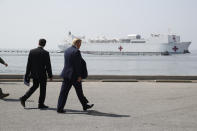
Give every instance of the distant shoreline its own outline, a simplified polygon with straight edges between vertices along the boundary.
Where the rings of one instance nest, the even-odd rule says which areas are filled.
[[[95,53],[81,52],[84,54],[99,55],[121,55],[121,54],[124,55],[136,56],[145,55],[149,56],[154,55],[166,55],[165,53],[161,52],[136,52],[128,53],[130,52],[126,53],[128,52],[122,53],[121,52],[118,54],[119,53],[115,54],[117,53],[113,54],[113,53],[111,54],[110,52],[108,53],[109,52],[99,53]],[[30,50],[24,49],[25,50],[21,49],[0,49],[0,55],[1,53],[4,54],[28,54]],[[65,52],[58,50],[47,50],[52,54],[61,54]],[[197,49],[193,50],[190,50],[189,54],[197,53]]]

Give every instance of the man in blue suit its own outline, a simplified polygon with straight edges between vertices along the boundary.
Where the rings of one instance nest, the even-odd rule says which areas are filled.
[[[82,57],[79,49],[82,41],[79,39],[74,39],[71,47],[68,48],[64,53],[64,67],[62,71],[61,76],[64,80],[62,83],[62,85],[58,101],[57,110],[58,113],[65,113],[64,106],[65,106],[68,95],[69,92],[73,84],[80,102],[82,105],[84,111],[88,109],[93,107],[94,104],[88,105],[88,101],[84,95],[83,92],[82,85],[82,81],[81,83],[82,78],[86,78],[87,77],[87,73],[86,64]]]

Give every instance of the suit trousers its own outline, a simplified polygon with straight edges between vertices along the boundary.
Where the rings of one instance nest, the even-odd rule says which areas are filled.
[[[64,81],[62,83],[61,89],[58,101],[57,110],[63,110],[67,100],[68,94],[72,86],[73,85],[76,91],[76,93],[80,102],[83,107],[87,105],[88,101],[85,96],[84,96],[82,87],[82,83],[75,80],[75,81],[70,80],[68,79],[64,79]]]
[[[1,87],[0,90],[0,95],[4,94],[3,93]]]
[[[40,91],[39,102],[38,100],[39,104],[44,104],[45,99],[46,95],[46,83],[47,79],[45,78],[41,78],[43,79],[33,79],[33,85],[25,94],[22,98],[25,102],[36,90],[39,86],[40,84]]]

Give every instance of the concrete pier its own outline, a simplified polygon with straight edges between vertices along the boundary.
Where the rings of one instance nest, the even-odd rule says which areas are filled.
[[[0,100],[0,131],[75,131],[121,131],[193,131],[197,131],[197,106],[196,102],[197,96],[197,83],[177,83],[145,82],[139,81],[141,82],[83,82],[84,93],[90,101],[90,103],[94,103],[95,105],[92,109],[86,112],[82,111],[82,108],[77,98],[74,88],[71,89],[65,108],[67,112],[66,114],[57,114],[56,109],[57,101],[59,94],[61,82],[49,82],[47,85],[47,92],[45,104],[51,107],[47,110],[39,110],[37,107],[39,93],[39,89],[30,97],[26,103],[26,108],[24,109],[20,104],[18,98],[22,96],[27,91],[29,87],[25,86],[22,82],[0,82],[0,88],[2,88],[3,92],[8,92],[11,94],[6,98]]]
[[[164,76],[160,75],[150,76],[144,76],[126,75],[89,75],[87,79],[83,80],[86,81],[95,81],[112,82],[130,82],[147,81],[164,82],[196,82],[197,80],[197,76]],[[22,82],[24,77],[23,75],[13,74],[1,74],[0,77],[0,82]],[[54,75],[54,82],[58,82],[62,81],[62,77],[61,79],[59,75]]]

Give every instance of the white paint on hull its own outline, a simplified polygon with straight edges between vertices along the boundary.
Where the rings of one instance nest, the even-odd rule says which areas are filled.
[[[188,51],[188,48],[191,43],[192,42],[181,42],[179,43],[163,43],[159,44],[143,43],[135,43],[137,44],[129,43],[93,43],[95,44],[88,43],[82,44],[81,48],[80,49],[81,51],[86,52],[90,51],[93,52],[161,52],[178,53],[184,53],[184,51]]]

